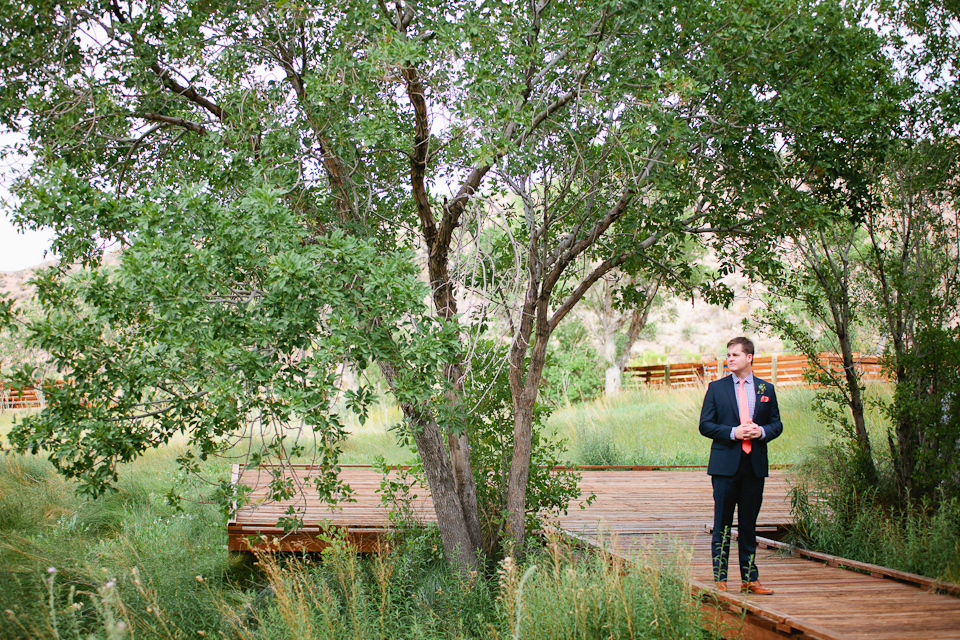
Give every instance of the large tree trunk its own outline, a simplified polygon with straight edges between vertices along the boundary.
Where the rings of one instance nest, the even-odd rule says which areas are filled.
[[[872,448],[870,438],[866,428],[864,406],[859,379],[856,372],[856,365],[854,361],[852,347],[849,334],[845,327],[842,329],[838,327],[838,335],[847,385],[849,392],[849,406],[852,414],[857,440],[859,446],[867,482],[875,488],[878,484],[878,476],[872,454]]]
[[[472,469],[468,428],[465,423],[463,432],[459,434],[448,433],[447,437],[449,452],[457,494],[459,498],[470,537],[474,549],[480,549],[482,545],[482,533],[479,517],[479,508],[476,491],[475,478]],[[447,378],[452,386],[447,399],[452,409],[456,407],[462,388],[462,368],[457,364],[447,365]]]
[[[536,317],[534,341],[526,367],[526,375],[522,376],[533,315],[533,305],[530,300],[530,295],[536,288],[532,286],[528,291],[528,302],[524,307],[524,320],[511,352],[510,373],[511,394],[514,400],[514,438],[507,492],[507,527],[506,531],[507,553],[514,556],[522,556],[525,528],[527,487],[532,449],[533,412],[542,376],[547,347],[552,330],[547,314],[547,300],[543,298],[536,300]]]
[[[459,216],[466,202],[461,197],[474,193],[487,169],[474,170],[453,203],[444,207],[444,214],[438,226],[427,190],[426,175],[429,161],[430,127],[424,87],[417,68],[409,64],[401,69],[415,117],[414,146],[410,159],[412,194],[421,224],[421,232],[429,252],[427,266],[437,316],[447,322],[456,322],[457,308],[453,282],[450,277],[448,267],[453,231],[459,224]],[[448,434],[447,440],[454,484],[473,550],[481,548],[482,540],[475,484],[471,463],[468,431],[457,434]],[[450,387],[446,398],[451,410],[455,410],[462,387],[462,364],[458,361],[445,365],[444,376]],[[439,474],[439,469],[432,467],[436,462],[423,458],[424,466]],[[405,36],[407,24],[401,20],[394,24]],[[438,511],[438,519],[443,519]]]
[[[608,367],[605,371],[605,383],[604,392],[607,397],[613,397],[619,395],[622,389],[622,379],[623,369],[614,364]]]
[[[447,433],[447,441],[455,486],[473,548],[478,551],[482,545],[482,536],[474,475],[471,463],[468,425],[464,424],[464,431],[459,434]],[[443,243],[437,240],[436,236],[430,236],[430,255],[428,261],[428,267],[437,315],[448,322],[456,322],[457,308],[453,282],[450,278],[447,266],[449,258],[449,243]],[[450,411],[456,411],[463,386],[463,371],[460,361],[444,365],[444,375],[449,387],[446,398]]]
[[[410,403],[401,403],[401,409],[415,427],[414,440],[423,463],[431,496],[433,501],[445,557],[453,570],[463,577],[478,569],[477,546],[473,540],[448,454],[441,431],[436,422]],[[393,387],[396,375],[394,367],[389,363],[381,362],[380,367],[389,385]]]
[[[414,434],[414,439],[423,462],[438,521],[445,556],[448,562],[458,574],[465,577],[478,569],[477,545],[471,535],[467,520],[465,516],[460,494],[458,493],[453,471],[447,461],[447,453],[440,430],[434,422],[430,422]]]
[[[874,275],[880,287],[880,308],[886,321],[888,337],[893,344],[893,350],[896,366],[895,371],[897,388],[902,389],[909,379],[905,364],[910,335],[911,317],[909,300],[904,300],[886,268],[884,243],[877,238],[877,227],[872,220],[868,227],[873,249],[872,255]],[[901,412],[896,415],[896,440],[888,431],[888,441],[899,492],[903,499],[915,497],[915,491],[913,475],[916,463],[916,424],[912,417]],[[908,224],[900,247],[899,256],[893,263],[900,271],[900,278],[910,277],[912,227]]]
[[[822,232],[815,237],[808,235],[806,240],[812,244],[818,241],[824,256],[819,258],[816,251],[807,256],[822,289],[825,293],[833,324],[832,331],[837,339],[841,354],[846,386],[846,401],[853,418],[856,440],[866,481],[871,486],[876,487],[879,481],[872,453],[872,446],[865,422],[863,398],[854,360],[850,331],[854,321],[850,296],[852,280],[849,253],[853,247],[853,235],[835,251]]]
[[[515,414],[513,452],[508,480],[507,503],[507,524],[506,531],[507,553],[516,557],[522,556],[526,522],[526,498],[531,456],[533,410],[537,393],[537,389],[535,385],[533,389],[525,388],[514,405]]]
[[[896,447],[891,443],[891,451],[895,462],[894,466],[899,490],[903,499],[912,499],[917,497],[914,479],[914,471],[916,464],[916,454],[918,437],[916,423],[913,417],[900,410],[896,418]],[[896,376],[898,389],[904,389],[909,381],[909,376],[905,367],[906,349],[902,335],[894,335],[894,349],[897,360]]]

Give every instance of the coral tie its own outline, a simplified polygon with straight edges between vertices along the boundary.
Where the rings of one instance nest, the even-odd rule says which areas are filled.
[[[741,425],[752,422],[752,417],[749,412],[749,406],[745,389],[745,380],[738,380],[737,398]],[[752,444],[747,438],[742,441],[742,448],[743,452],[749,454],[752,449]]]

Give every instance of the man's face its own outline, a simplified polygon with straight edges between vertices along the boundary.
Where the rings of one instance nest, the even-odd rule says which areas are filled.
[[[746,354],[743,349],[743,345],[735,344],[728,348],[727,355],[727,363],[728,369],[739,377],[742,377],[751,371],[753,356],[752,354]]]

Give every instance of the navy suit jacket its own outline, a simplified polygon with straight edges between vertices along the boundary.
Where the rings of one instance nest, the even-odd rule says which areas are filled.
[[[700,418],[699,429],[701,434],[713,440],[708,467],[708,475],[731,476],[736,475],[742,452],[742,440],[731,439],[731,430],[740,424],[739,411],[733,377],[729,375],[709,384],[704,400]],[[776,394],[773,385],[754,376],[754,391],[757,395],[753,417],[753,421],[764,429],[765,437],[751,440],[752,445],[751,460],[756,477],[768,477],[767,443],[780,435],[783,429],[780,417]]]

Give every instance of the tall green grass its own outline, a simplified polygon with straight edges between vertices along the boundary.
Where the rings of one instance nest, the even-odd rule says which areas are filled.
[[[567,459],[570,463],[589,465],[626,465],[630,464],[677,465],[707,464],[709,456],[709,442],[698,432],[699,419],[705,388],[696,387],[683,389],[666,389],[648,388],[627,392],[613,398],[606,398],[557,410],[548,423],[554,437],[563,438],[567,443]],[[806,388],[793,387],[777,390],[778,402],[784,427],[782,436],[770,444],[769,455],[771,464],[791,464],[801,462],[809,452],[829,441],[831,436],[818,422],[810,407],[816,391]],[[868,414],[868,428],[879,435],[885,433],[886,424],[880,410],[871,405]],[[889,395],[883,386],[871,387],[871,392],[880,395]]]
[[[706,637],[689,588],[690,571],[688,555],[679,550],[666,554],[655,553],[637,557],[623,567],[595,554],[577,562],[551,545],[538,561],[527,568],[515,567],[508,558],[500,565],[500,601],[508,638],[511,622],[515,638],[688,638]],[[529,581],[524,589],[524,577]]]
[[[234,638],[252,640],[282,638],[510,638],[539,638],[698,637],[698,616],[683,583],[684,565],[679,562],[653,567],[654,560],[639,560],[623,572],[613,572],[605,560],[555,546],[518,567],[504,564],[498,574],[472,576],[466,583],[446,572],[435,530],[398,540],[392,550],[365,560],[342,548],[321,558],[260,558],[258,562],[228,553],[223,517],[203,499],[228,465],[210,465],[201,479],[181,477],[174,461],[187,444],[178,440],[121,469],[117,491],[95,501],[80,498],[43,457],[8,454],[0,456],[0,638],[41,640]],[[344,453],[358,461],[391,451],[403,462],[410,453],[395,444],[388,429],[400,416],[387,408],[362,426],[356,425]],[[175,511],[164,498],[174,484],[188,496],[183,512]],[[534,564],[523,589],[519,583]]]
[[[222,637],[249,640],[382,640],[531,639],[647,639],[702,638],[700,613],[685,581],[688,571],[683,554],[639,558],[617,565],[598,555],[575,553],[554,540],[521,566],[505,559],[495,573],[459,578],[445,571],[437,561],[435,532],[426,531],[398,541],[397,546],[365,558],[342,546],[332,547],[320,557],[279,557],[267,554],[258,556],[256,581],[244,590],[199,575],[176,591],[179,601],[170,598],[172,587],[151,582],[143,570],[132,569],[119,579],[102,578],[95,584],[81,584],[57,571],[37,576],[39,601],[29,616],[18,610],[7,615],[12,626],[5,630],[38,640],[88,640],[92,638],[153,638],[169,640]],[[188,622],[180,608],[194,613]]]
[[[296,640],[328,638],[437,640],[467,638],[700,638],[698,612],[684,581],[689,569],[683,554],[638,558],[624,567],[613,567],[602,557],[570,551],[555,540],[521,566],[505,561],[496,573],[472,575],[465,581],[446,571],[436,530],[407,532],[381,553],[365,559],[340,544],[319,557],[265,555],[254,559],[227,554],[225,529],[217,512],[202,503],[187,503],[187,510],[179,514],[164,503],[162,492],[174,479],[172,461],[161,455],[123,469],[118,491],[96,502],[79,499],[46,461],[33,456],[0,455],[0,582],[0,638],[42,640],[235,638],[246,640]]]
[[[0,591],[0,638],[55,638],[62,634],[53,623],[55,613],[70,612],[64,624],[76,630],[77,638],[102,627],[103,610],[113,593],[123,592],[126,603],[145,619],[150,618],[146,602],[152,600],[155,607],[166,611],[167,625],[189,630],[225,628],[196,576],[205,576],[216,582],[229,581],[236,568],[226,550],[226,533],[222,518],[214,508],[199,501],[187,502],[185,512],[177,512],[165,503],[164,494],[176,480],[171,451],[158,454],[124,470],[116,491],[94,501],[76,497],[72,485],[57,475],[46,460],[34,456],[0,455],[0,581],[4,586]],[[106,583],[113,583],[116,591],[102,592]]]
[[[922,575],[947,582],[960,583],[960,503],[956,499],[944,500],[936,506],[922,503],[895,508],[881,498],[875,489],[866,489],[853,479],[850,462],[835,449],[830,447],[815,451],[799,470],[799,480],[792,492],[795,526],[790,535],[790,541],[804,547],[842,557]],[[882,484],[892,484],[889,462],[878,465]]]
[[[710,448],[697,429],[704,388],[670,389],[644,388],[626,392],[621,395],[557,409],[548,421],[548,436],[566,441],[566,462],[576,464],[706,464]],[[407,463],[414,457],[408,448],[398,445],[392,428],[403,420],[399,408],[387,401],[374,406],[363,425],[353,416],[346,423],[350,435],[343,444],[341,462],[345,464],[371,464],[379,455],[391,464]],[[811,409],[815,390],[793,387],[777,391],[785,433],[770,446],[771,463],[797,463],[813,450],[829,441],[831,435],[819,425]],[[884,437],[887,424],[876,405],[868,405],[868,428],[880,438]],[[889,392],[884,385],[870,385],[867,390],[875,397],[888,398]],[[10,413],[0,415],[0,436],[9,430]],[[158,455],[170,457],[168,453]]]
[[[402,413],[397,405],[389,403],[379,403],[374,406],[363,424],[355,417],[351,416],[346,425],[350,435],[343,446],[341,461],[345,464],[371,464],[377,457],[381,457],[389,464],[401,464],[410,462],[414,454],[409,449],[399,445],[392,429],[403,421]]]

